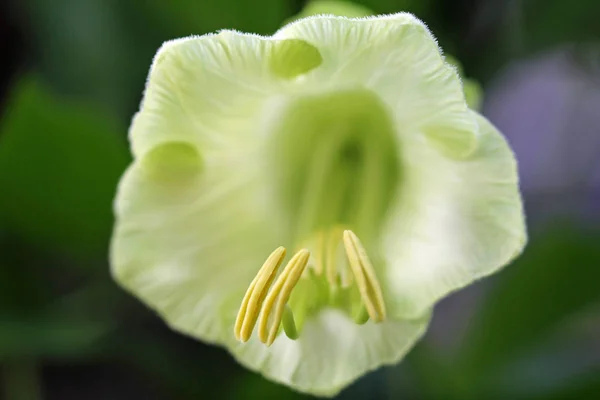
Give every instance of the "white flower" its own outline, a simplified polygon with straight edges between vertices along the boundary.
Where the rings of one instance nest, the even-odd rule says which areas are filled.
[[[268,38],[230,31],[166,43],[155,57],[140,112],[135,116],[130,133],[134,162],[123,177],[116,202],[117,219],[111,254],[113,274],[122,285],[157,311],[173,329],[207,342],[225,346],[240,363],[270,379],[316,395],[334,395],[361,375],[384,364],[398,363],[425,331],[433,305],[445,295],[503,267],[523,249],[526,238],[515,160],[504,139],[486,119],[468,108],[456,70],[444,61],[436,42],[424,24],[410,14],[403,14],[361,19],[321,16],[298,20]],[[287,248],[292,259],[278,276]]]

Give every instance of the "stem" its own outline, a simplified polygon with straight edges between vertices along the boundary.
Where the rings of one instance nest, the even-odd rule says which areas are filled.
[[[18,359],[7,360],[3,366],[4,399],[9,400],[42,400],[43,398],[36,362],[34,360],[25,358],[16,358]]]

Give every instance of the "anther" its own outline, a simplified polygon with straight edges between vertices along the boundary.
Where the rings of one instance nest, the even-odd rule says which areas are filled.
[[[276,273],[284,258],[286,251],[284,247],[279,247],[269,256],[248,288],[242,302],[235,322],[234,333],[237,340],[244,342],[248,341],[251,335],[259,315],[262,304],[267,296],[267,292],[275,277]]]
[[[334,232],[330,232],[326,242],[325,264],[326,276],[329,283],[331,287],[337,287],[337,270],[336,266],[337,262],[337,254],[339,242],[339,232],[332,231]]]
[[[357,283],[361,297],[370,318],[375,322],[380,322],[384,320],[386,316],[385,306],[381,289],[372,265],[362,244],[356,235],[351,230],[345,230],[343,234],[343,239],[345,248],[349,263]]]
[[[323,273],[324,269],[324,262],[323,258],[325,253],[326,241],[326,234],[322,231],[317,234],[316,254],[314,270],[317,276],[319,276]]]
[[[310,253],[307,249],[302,249],[293,256],[275,282],[271,290],[265,300],[261,312],[258,330],[258,336],[262,342],[269,346],[274,342],[281,324],[286,305],[288,301],[292,291],[298,282],[310,258]]]

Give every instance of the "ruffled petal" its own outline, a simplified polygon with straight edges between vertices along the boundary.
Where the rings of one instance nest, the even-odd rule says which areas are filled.
[[[388,321],[378,324],[368,322],[364,325],[357,325],[346,315],[334,310],[325,310],[315,317],[308,320],[297,340],[290,340],[282,334],[269,349],[254,337],[244,344],[234,342],[230,343],[235,358],[242,364],[252,370],[258,371],[268,378],[303,392],[321,396],[332,397],[359,377],[381,366],[395,364],[399,362],[425,332],[430,318],[429,314],[410,321]]]
[[[270,194],[265,139],[270,131],[268,124],[277,110],[276,104],[284,101],[292,77],[320,64],[319,52],[301,40],[275,42],[262,37],[230,31],[223,31],[218,34],[187,38],[166,43],[157,53],[152,66],[142,104],[131,125],[130,138],[135,161],[121,181],[115,207],[117,221],[112,241],[111,260],[113,274],[120,283],[155,309],[175,328],[204,340],[222,342],[232,335],[232,326],[223,326],[219,317],[223,303],[237,308],[247,286],[268,254],[285,241],[286,236],[276,216],[278,207]]]
[[[268,230],[269,210],[262,198],[258,179],[253,179],[253,173],[247,170],[233,177],[222,169],[197,169],[187,147],[170,149],[171,154],[179,153],[187,161],[176,166],[178,179],[158,164],[150,168],[145,160],[132,165],[122,179],[115,207],[117,222],[113,235],[111,250],[112,273],[119,283],[154,309],[175,329],[209,342],[222,342],[233,333],[233,327],[222,324],[221,312],[223,307],[230,309],[238,307],[246,287],[276,242],[276,228]],[[183,174],[181,168],[187,168]]]
[[[309,18],[287,26],[271,38],[228,32],[167,43],[155,57],[142,107],[129,130],[135,160],[121,181],[115,207],[117,220],[111,248],[111,267],[116,280],[158,312],[174,329],[205,341],[226,346],[240,362],[274,380],[312,394],[333,395],[369,369],[399,361],[426,329],[429,308],[440,296],[461,285],[443,285],[449,278],[426,280],[447,265],[443,261],[427,259],[425,235],[456,243],[460,249],[441,246],[456,261],[474,258],[478,264],[467,264],[466,270],[477,269],[481,260],[496,263],[496,248],[487,251],[486,244],[494,243],[493,227],[519,230],[504,220],[512,216],[516,181],[494,183],[481,171],[484,165],[495,179],[517,179],[504,170],[514,171],[514,163],[504,142],[482,140],[478,147],[478,117],[468,111],[456,71],[444,62],[435,41],[422,23],[408,14],[357,20],[329,17]],[[399,201],[385,235],[385,252],[389,266],[380,278],[392,310],[389,322],[358,326],[346,316],[329,308],[307,320],[296,342],[282,335],[268,348],[253,337],[245,345],[235,341],[233,328],[240,301],[261,264],[276,246],[287,245],[286,223],[277,218],[281,208],[269,178],[265,141],[290,99],[317,93],[335,93],[356,88],[368,88],[387,104],[399,137],[403,172]],[[455,177],[472,173],[468,184],[484,188],[479,192],[455,188]],[[460,219],[462,225],[449,226],[444,218],[446,210],[463,212],[449,217]],[[439,212],[429,210],[444,196],[466,202],[441,203]],[[476,274],[458,274],[463,285]],[[416,265],[407,273],[403,257]],[[466,249],[477,235],[480,247]],[[488,208],[505,212],[500,218],[488,212]],[[417,271],[436,270],[428,275]],[[409,223],[398,227],[396,221]],[[413,278],[408,284],[401,279]]]
[[[118,282],[157,311],[176,329],[206,341],[222,343],[233,334],[233,327],[222,325],[221,311],[226,303],[230,308],[237,307],[248,284],[268,254],[279,245],[280,231],[272,216],[274,207],[270,202],[261,140],[264,114],[269,97],[277,95],[276,79],[270,71],[269,58],[271,47],[264,38],[232,32],[222,32],[216,35],[185,39],[168,43],[159,51],[154,61],[141,109],[133,121],[130,134],[135,160],[121,180],[115,205],[116,222],[111,247],[112,272]]]
[[[276,80],[269,70],[268,55],[271,43],[261,37],[223,30],[219,34],[186,38],[165,43],[157,53],[152,66],[140,110],[135,116],[130,129],[130,139],[134,155],[139,156],[153,147],[166,142],[187,142],[200,149],[203,153],[221,150],[246,152],[260,131],[259,118],[269,97],[275,93]]]
[[[360,87],[370,89],[387,103],[398,127],[398,134],[402,136],[418,134],[423,136],[441,151],[454,157],[465,157],[475,149],[477,144],[478,128],[468,109],[460,80],[454,67],[445,62],[434,38],[422,22],[410,14],[401,13],[393,15],[359,19],[349,19],[341,17],[315,17],[303,19],[284,27],[273,36],[277,39],[301,39],[315,46],[321,54],[323,60],[322,65],[305,75],[303,82],[305,86],[313,85],[323,90],[334,88],[353,88]]]
[[[447,294],[496,271],[508,263],[521,252],[526,242],[526,231],[515,158],[504,138],[484,117],[472,112],[479,125],[480,135],[478,150],[466,159],[456,160],[444,156],[417,140],[403,142],[404,177],[401,191],[385,231],[384,252],[388,267],[382,281],[386,283],[386,299],[390,313],[398,317],[410,318],[421,313]]]
[[[233,328],[237,312],[247,286],[277,241],[277,237],[264,222],[268,213],[260,204],[260,190],[241,182],[250,175],[243,174],[238,183],[224,186],[220,180],[226,178],[226,172],[215,170],[211,173],[202,169],[188,147],[177,144],[167,148],[160,146],[129,168],[121,183],[116,208],[118,220],[112,245],[113,273],[118,282],[154,309],[173,329],[204,341],[225,346],[241,364],[271,379],[300,391],[325,396],[333,396],[360,376],[383,365],[398,363],[425,331],[429,320],[429,315],[410,321],[389,321],[379,324],[356,325],[348,315],[330,309],[306,320],[298,339],[293,342],[282,333],[269,348],[259,341],[255,333],[246,344],[235,341]],[[166,163],[172,157],[180,162]]]

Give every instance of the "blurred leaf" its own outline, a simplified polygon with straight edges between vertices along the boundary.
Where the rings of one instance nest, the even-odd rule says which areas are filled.
[[[546,394],[542,397],[529,398],[528,400],[562,400],[585,399],[596,399],[600,393],[600,366],[594,370],[584,375],[579,377],[567,387],[561,390],[548,394]]]
[[[463,67],[461,62],[456,58],[446,53],[445,58],[446,62],[452,65],[456,68],[457,73],[461,76],[463,85],[463,89],[467,103],[470,108],[474,110],[479,110],[482,102],[483,94],[483,90],[480,84],[476,80],[467,78],[465,75]]]
[[[12,359],[3,359],[3,399],[10,400],[23,400],[42,399],[43,397],[39,376],[39,367],[35,359],[23,357]]]
[[[142,83],[154,53],[161,40],[156,38],[157,32],[147,29],[148,23],[138,18],[127,20],[118,7],[122,2],[118,0],[30,0],[19,4],[29,31],[31,52],[30,56],[44,78],[50,82],[63,93],[72,94],[99,102],[112,112],[123,118],[128,118],[133,111],[129,108],[137,102],[141,91],[140,83]],[[143,37],[131,37],[130,27],[135,23],[145,24],[146,28]]]
[[[284,24],[291,22],[298,19],[321,14],[329,14],[354,18],[370,16],[374,14],[374,12],[367,8],[359,4],[350,1],[334,0],[311,0],[306,5],[299,13],[285,21]]]
[[[110,235],[112,223],[112,201],[118,180],[129,160],[126,142],[118,136],[126,130],[99,110],[86,105],[53,96],[39,81],[28,79],[19,83],[15,88],[0,128],[0,193],[0,219],[8,229],[40,245],[57,247],[75,254],[105,253]]]
[[[233,390],[231,390],[225,400],[234,400],[248,398],[248,394],[252,393],[253,397],[265,399],[307,400],[315,398],[312,396],[306,395],[293,391],[286,386],[269,381],[262,377],[261,374],[244,371],[236,381],[235,385],[232,385]]]
[[[471,389],[473,385],[463,379],[462,375],[463,371],[457,368],[457,360],[440,357],[438,353],[434,350],[428,341],[426,336],[407,356],[405,361],[410,378],[412,378],[415,393],[410,398],[434,400],[434,399],[445,400],[458,400],[475,398]]]
[[[13,313],[25,313],[37,309],[40,305],[45,304],[52,295],[52,289],[48,283],[39,273],[38,264],[27,262],[23,259],[33,254],[38,255],[30,249],[26,249],[20,246],[20,243],[16,243],[6,238],[0,237],[0,315],[6,312]],[[5,227],[7,222],[1,220],[2,216],[0,212],[0,226]],[[44,263],[44,268],[48,268],[48,263]]]
[[[137,8],[152,22],[176,37],[202,34],[223,29],[235,29],[246,32],[265,34],[271,34],[278,28],[282,21],[294,12],[289,1],[274,0],[172,0],[168,1],[160,0],[150,0],[136,3]]]
[[[571,316],[600,301],[600,294],[598,290],[600,257],[600,235],[596,232],[587,232],[570,226],[561,226],[533,236],[523,256],[499,276],[495,286],[485,301],[469,335],[465,341],[464,359],[472,382],[481,382],[483,373],[492,374],[501,369],[503,364],[519,358],[520,354],[529,352],[540,341],[552,334]]]
[[[13,316],[3,314],[0,318],[0,358],[22,356],[65,357],[84,356],[98,349],[96,345],[101,338],[113,328],[103,321],[86,320],[88,321],[73,320],[67,316],[54,315],[50,316],[39,316],[25,317],[21,315]]]
[[[173,332],[154,329],[150,326],[136,327],[129,326],[121,331],[117,331],[107,349],[110,357],[122,360],[129,366],[143,372],[154,379],[169,390],[172,399],[223,399],[225,393],[232,391],[236,388],[225,384],[230,373],[232,364],[223,365],[224,357],[222,350],[215,347],[210,348],[190,339],[186,339]]]
[[[473,79],[469,79],[463,78],[463,90],[465,94],[465,98],[469,107],[474,110],[480,110],[483,98],[483,89],[479,83]]]
[[[435,3],[435,0],[359,0],[353,2],[373,10],[375,13],[380,14],[400,12],[410,12],[423,19],[429,14],[430,10]]]
[[[478,78],[484,81],[491,80],[502,66],[512,60],[526,58],[534,54],[563,45],[583,42],[594,43],[600,39],[600,26],[597,21],[600,10],[600,3],[596,0],[580,0],[575,3],[570,3],[563,0],[540,0],[494,1],[482,1],[478,11],[478,32],[473,31],[470,41],[477,44],[477,48],[465,48],[460,58],[477,71]]]
[[[126,297],[120,290],[111,283],[107,284],[102,283],[86,286],[56,301],[40,307],[35,311],[23,312],[19,310],[14,311],[3,309],[0,313],[0,358],[29,356],[40,357],[79,357],[86,356],[99,350],[102,340],[117,327],[116,310],[122,308],[121,296]]]
[[[575,3],[569,4],[562,0],[532,0],[518,2],[523,8],[523,32],[527,32],[524,38],[530,51],[552,46],[561,43],[579,42],[600,39],[600,26],[597,21],[600,14],[600,3],[596,0],[579,0]]]
[[[502,366],[501,370],[494,370],[493,376],[489,379],[484,392],[493,392],[504,398],[521,399],[546,398],[554,393],[567,392],[588,384],[589,376],[592,372],[600,370],[600,354],[592,350],[598,347],[598,324],[600,317],[598,307],[592,307],[589,311],[568,318],[562,322],[556,333],[531,345],[526,351],[520,351],[519,356]]]

